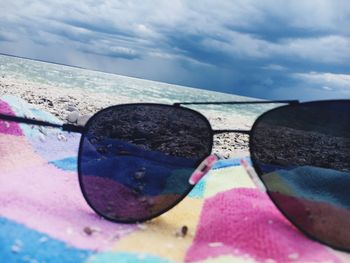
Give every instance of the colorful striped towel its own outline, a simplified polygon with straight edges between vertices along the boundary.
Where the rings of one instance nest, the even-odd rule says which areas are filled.
[[[77,176],[76,161],[79,139],[78,134],[64,134],[52,129],[38,128],[0,121],[0,262],[89,262],[93,263],[108,262],[272,262],[350,262],[350,255],[333,250],[307,238],[291,225],[274,206],[267,196],[256,189],[237,160],[220,161],[215,167],[194,189],[186,199],[170,211],[156,219],[141,225],[116,224],[102,219],[91,210],[84,200],[80,191]],[[32,107],[20,99],[4,95],[0,100],[0,112],[15,115],[36,117],[53,122],[60,122],[55,117]],[[183,237],[175,234],[184,226],[188,226],[188,233]]]

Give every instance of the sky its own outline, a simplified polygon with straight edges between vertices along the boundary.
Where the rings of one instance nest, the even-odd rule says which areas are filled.
[[[265,99],[292,99],[309,100],[339,98],[350,98],[350,0],[297,0],[291,1],[269,0],[204,0],[140,1],[92,0],[87,1],[55,0],[38,1],[34,0],[0,0],[0,53],[71,65],[129,76]]]

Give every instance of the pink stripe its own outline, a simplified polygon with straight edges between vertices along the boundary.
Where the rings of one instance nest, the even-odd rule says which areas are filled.
[[[32,153],[32,149],[30,144],[24,136],[19,136],[0,134],[0,163],[1,171],[0,169],[1,176],[9,172],[13,172],[17,170],[25,171],[27,168],[34,167],[47,163],[47,162],[38,156]]]
[[[217,257],[223,255],[232,255],[243,256],[247,254],[259,261],[264,261],[271,258],[277,262],[288,262],[292,261],[303,262],[317,262],[322,261],[339,262],[339,260],[334,256],[322,245],[309,239],[302,234],[295,228],[284,218],[266,195],[254,189],[236,189],[221,193],[205,201],[200,221],[192,247],[188,251],[185,261],[194,261],[203,260],[210,257]],[[211,247],[210,243],[215,244]]]
[[[0,137],[2,133],[3,134],[9,134],[19,136],[23,135],[23,134],[18,124],[17,123],[0,120]],[[12,116],[15,116],[14,112],[13,112],[8,104],[0,100],[0,113]]]
[[[16,167],[13,171],[7,170],[7,172],[1,171],[0,176],[0,216],[8,218],[23,224],[36,230],[46,233],[52,237],[65,242],[75,247],[89,249],[107,250],[119,238],[133,230],[136,226],[116,224],[102,219],[93,212],[88,206],[83,198],[80,190],[76,173],[66,172],[59,170],[52,165],[36,162],[36,166],[28,166],[22,167],[23,155],[20,160],[13,155],[15,159]],[[100,232],[96,232],[89,236],[83,232],[84,227],[90,227],[100,229]],[[38,156],[33,153],[30,157],[27,153],[26,160],[37,160]]]

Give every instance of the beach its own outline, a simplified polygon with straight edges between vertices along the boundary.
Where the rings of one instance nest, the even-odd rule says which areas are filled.
[[[93,92],[90,90],[77,87],[73,89],[57,87],[53,85],[40,83],[39,82],[8,76],[4,74],[0,77],[0,97],[4,95],[13,95],[19,97],[38,108],[52,114],[62,121],[82,125],[95,113],[106,107],[119,104],[143,102],[150,102],[142,97],[129,97],[118,94],[112,94],[104,92]],[[225,133],[214,136],[214,140],[213,153],[217,153],[224,158],[235,158],[249,156],[248,143],[248,136],[243,134],[231,133]],[[215,112],[208,110],[201,111],[208,119],[213,127],[224,129],[228,127],[233,130],[236,127],[242,127],[249,130],[251,124],[243,118],[235,118],[228,116],[218,116]]]

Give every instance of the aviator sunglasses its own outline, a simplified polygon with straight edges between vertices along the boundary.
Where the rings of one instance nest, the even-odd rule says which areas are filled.
[[[161,215],[176,205],[192,190],[194,186],[210,169],[218,157],[211,154],[214,135],[224,133],[241,133],[249,135],[249,148],[253,169],[244,161],[247,172],[263,191],[265,191],[283,215],[308,237],[339,250],[350,251],[350,100],[329,100],[299,103],[298,101],[201,102],[175,103],[171,105],[143,103],[112,106],[98,112],[89,119],[84,127],[67,124],[61,125],[38,120],[0,114],[0,125],[5,121],[59,128],[63,131],[81,133],[78,160],[79,183],[85,200],[96,213],[109,220],[121,223],[132,223],[145,221]],[[264,103],[282,103],[286,104],[268,111],[257,118],[250,130],[213,130],[208,120],[200,113],[185,106],[192,104],[262,104]]]

